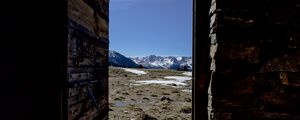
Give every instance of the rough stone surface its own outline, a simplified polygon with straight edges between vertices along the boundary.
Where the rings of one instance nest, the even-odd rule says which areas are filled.
[[[299,21],[300,1],[294,0],[287,1],[279,0],[217,0],[216,11],[216,17],[215,32],[219,46],[215,57],[216,65],[216,71],[213,77],[212,87],[213,99],[214,119],[219,120],[300,120],[300,109],[296,106],[300,106],[300,51],[299,47],[300,39],[300,25]]]

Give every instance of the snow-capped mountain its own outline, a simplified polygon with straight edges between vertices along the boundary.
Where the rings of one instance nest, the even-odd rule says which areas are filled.
[[[111,50],[109,50],[109,64],[113,66],[122,67],[137,67],[140,66],[135,63],[135,62],[121,54],[115,51]]]
[[[169,56],[165,57],[153,55],[142,57],[129,58],[115,51],[111,50],[109,52],[109,61],[110,65],[120,67],[140,67],[140,65],[141,65],[146,68],[168,69],[183,70],[192,70],[192,59],[191,57],[177,56]]]
[[[141,65],[146,68],[157,68],[170,69],[174,69],[179,70],[177,69],[184,70],[192,70],[192,58],[190,57],[186,57],[180,56],[176,57],[172,56],[164,57],[153,55],[149,55],[151,56],[141,57],[129,58],[131,59],[137,64]]]

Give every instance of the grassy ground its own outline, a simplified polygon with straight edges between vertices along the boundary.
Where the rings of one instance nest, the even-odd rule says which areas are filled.
[[[167,76],[184,76],[182,71],[168,70],[146,69],[139,69],[148,73],[144,75],[137,75],[133,73],[127,72],[122,69],[114,67],[110,67],[109,74],[109,105],[110,109],[109,114],[109,119],[114,120],[146,120],[150,119],[167,120],[190,120],[192,116],[191,115],[191,105],[192,97],[190,92],[185,92],[181,90],[185,89],[189,87],[192,80],[188,81],[188,85],[183,87],[173,86],[160,85],[156,84],[142,85],[133,85],[134,81],[131,80],[146,80],[161,79]]]
[[[127,79],[143,80],[148,79],[157,79],[162,78],[166,76],[180,76],[184,75],[182,73],[184,72],[180,71],[174,70],[156,69],[146,69],[136,68],[137,70],[141,70],[147,72],[148,74],[141,75],[137,75],[133,73],[127,72],[122,69],[115,67],[110,67],[109,72],[109,77],[117,77]]]

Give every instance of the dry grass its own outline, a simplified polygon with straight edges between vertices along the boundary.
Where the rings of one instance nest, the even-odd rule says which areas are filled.
[[[136,75],[132,73],[127,72],[119,68],[110,67],[109,74],[110,72],[109,87],[109,102],[110,104],[109,119],[114,120],[132,120],[130,119],[139,120],[150,119],[169,120],[191,120],[191,102],[192,98],[191,93],[180,91],[186,87],[177,88],[170,86],[159,85],[155,84],[134,86],[131,80],[146,80],[153,79],[162,78],[166,76],[183,76],[181,71],[170,70],[140,69],[148,73],[144,75]]]

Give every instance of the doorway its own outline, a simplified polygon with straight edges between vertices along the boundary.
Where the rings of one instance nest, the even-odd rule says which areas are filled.
[[[109,25],[110,41],[109,61],[110,65],[109,70],[109,119],[192,119],[192,29],[192,18],[193,10],[192,1],[172,0],[135,1],[127,0],[110,0],[110,21]]]

